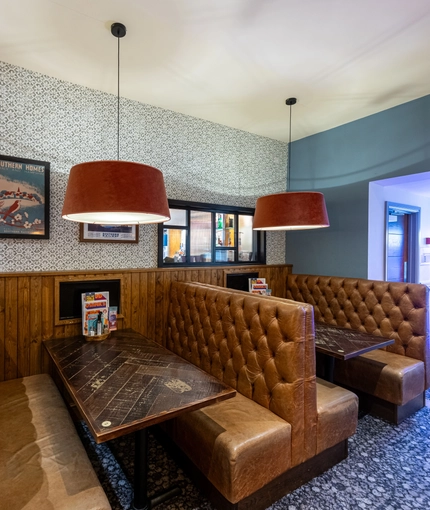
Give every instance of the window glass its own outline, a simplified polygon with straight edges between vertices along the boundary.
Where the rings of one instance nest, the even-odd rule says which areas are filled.
[[[196,211],[190,210],[190,262],[212,262],[212,213],[200,211]]]
[[[171,218],[170,220],[163,223],[165,225],[186,226],[187,224],[187,211],[182,209],[174,209],[170,208],[170,212]]]
[[[171,263],[184,263],[186,262],[187,230],[183,229],[165,228],[163,230],[163,262],[168,264]]]
[[[158,226],[158,238],[159,242],[158,259],[159,267],[177,265],[189,266],[207,264],[215,265],[265,263],[265,232],[252,230],[254,209],[245,207],[227,206],[177,200],[169,200],[171,220]]]
[[[216,213],[216,246],[219,247],[221,246],[226,247],[235,247],[235,214],[230,214]]]
[[[216,252],[216,262],[235,262],[235,251],[233,250],[217,249]]]
[[[239,215],[238,218],[239,227],[238,238],[238,255],[239,261],[249,261],[253,260],[253,250],[254,232],[252,229],[253,217],[248,215]]]

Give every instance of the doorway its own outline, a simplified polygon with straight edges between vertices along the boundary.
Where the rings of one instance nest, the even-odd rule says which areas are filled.
[[[420,220],[420,207],[386,202],[386,264],[385,277],[386,281],[399,282],[408,282],[415,283],[419,281],[418,266],[418,249],[419,243],[418,236]]]

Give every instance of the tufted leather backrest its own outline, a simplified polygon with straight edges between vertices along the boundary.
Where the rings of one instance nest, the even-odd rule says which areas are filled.
[[[359,330],[372,334],[395,339],[395,344],[384,348],[388,351],[420,360],[425,363],[426,389],[430,384],[429,307],[429,292],[426,285],[420,284],[337,277],[297,274],[290,274],[287,278],[287,298],[311,304],[314,308],[315,320],[330,324]]]
[[[231,386],[244,395],[270,410],[292,425],[292,460],[293,466],[316,454],[316,388],[313,311],[311,306],[275,298],[271,299],[240,291],[190,282],[171,282],[168,320],[167,348]]]

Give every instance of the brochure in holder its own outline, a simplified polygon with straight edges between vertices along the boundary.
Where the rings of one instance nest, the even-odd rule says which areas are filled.
[[[271,296],[271,289],[268,289],[268,285],[265,278],[249,278],[249,292],[254,293],[252,294],[267,295]]]
[[[109,317],[108,313],[109,309],[109,292],[94,292],[82,293],[82,333],[86,338],[88,340],[103,340],[109,336]]]

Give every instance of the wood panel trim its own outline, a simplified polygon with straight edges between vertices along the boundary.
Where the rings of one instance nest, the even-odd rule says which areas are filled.
[[[77,324],[81,324],[82,322],[81,318],[67,319],[60,319],[60,282],[82,281],[103,280],[120,280],[120,309],[123,310],[123,278],[122,274],[114,273],[100,273],[102,274],[94,273],[88,274],[88,272],[84,274],[70,274],[66,276],[54,277],[54,310],[55,326],[63,326]],[[118,314],[118,318],[123,318],[123,314]]]
[[[0,272],[0,278],[28,276],[61,276],[81,278],[83,277],[79,275],[89,275],[93,280],[95,275],[99,279],[98,275],[114,275],[138,272],[174,272],[181,269],[183,270],[194,269],[194,267],[185,267],[159,268],[158,267],[150,268],[127,268],[100,270],[81,270],[59,271],[38,271],[16,272]],[[290,272],[292,271],[292,264],[276,264],[272,265],[256,264],[254,265],[248,264],[244,266],[239,265],[215,266],[208,267],[195,265],[195,269],[204,269],[205,271],[214,270],[218,271],[223,270],[234,270],[242,272],[246,270],[254,271],[260,268],[289,268]]]

